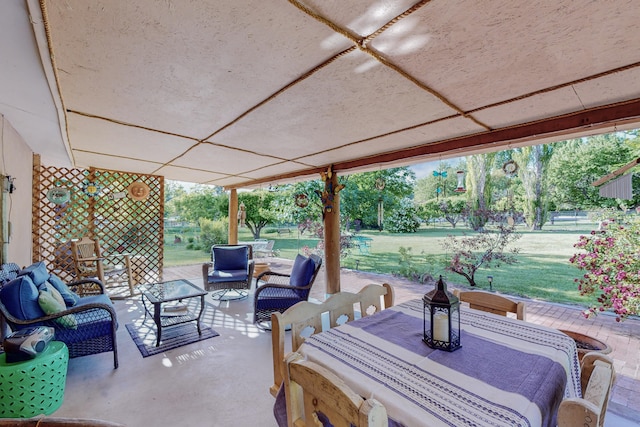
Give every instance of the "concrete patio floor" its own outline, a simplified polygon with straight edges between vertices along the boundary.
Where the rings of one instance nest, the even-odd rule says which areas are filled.
[[[609,355],[614,359],[617,378],[613,388],[608,410],[635,422],[630,425],[640,425],[640,319],[636,318],[617,323],[614,315],[603,314],[591,319],[585,319],[581,313],[583,308],[577,306],[558,304],[526,299],[519,299],[526,302],[527,321],[559,329],[573,331],[588,335],[606,343],[613,349]],[[365,285],[371,283],[388,283],[394,286],[396,304],[424,295],[432,288],[400,277],[343,269],[341,273],[341,290],[356,292]],[[174,267],[165,269],[165,280],[183,277],[193,277],[195,270],[201,275],[199,266]],[[310,298],[322,301],[325,297],[326,286],[325,276],[321,270],[313,287]],[[267,259],[272,270],[286,272],[290,271],[291,261],[278,258]],[[451,284],[449,289],[455,289],[457,285]],[[497,292],[508,293],[497,287]],[[613,426],[622,424],[609,424]]]
[[[123,325],[142,315],[139,297],[115,302],[120,324],[118,332],[120,367],[114,371],[110,353],[70,359],[64,403],[52,416],[96,418],[120,422],[132,427],[149,425],[158,426],[276,426],[272,412],[273,398],[268,391],[272,378],[270,333],[257,329],[252,323],[253,304],[252,292],[246,300],[218,303],[207,297],[212,309],[207,311],[203,323],[219,332],[220,337],[198,342],[143,359]],[[617,376],[605,423],[607,427],[640,426],[640,321],[634,318],[618,324],[613,316],[603,315],[591,320],[583,318],[578,307],[527,300],[527,321],[587,334],[611,345]],[[341,270],[341,290],[356,292],[368,283],[389,283],[394,287],[396,304],[424,295],[430,288],[401,278],[349,270]],[[199,264],[164,269],[164,281],[183,277],[202,287],[201,268]],[[324,301],[326,288],[323,268],[312,290],[311,299]],[[273,258],[267,260],[274,271],[289,272],[292,261]]]

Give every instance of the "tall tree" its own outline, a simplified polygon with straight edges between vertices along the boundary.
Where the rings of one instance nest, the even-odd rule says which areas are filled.
[[[546,189],[546,174],[553,152],[553,144],[529,146],[514,150],[513,154],[513,158],[519,166],[518,173],[522,183],[526,195],[523,208],[525,220],[532,230],[541,230],[543,225],[546,221],[549,207]]]
[[[274,196],[272,207],[276,216],[276,221],[285,224],[300,224],[308,219],[315,221],[321,221],[322,209],[322,203],[316,194],[316,190],[321,190],[325,184],[320,179],[279,186]]]
[[[219,187],[198,185],[192,191],[172,200],[177,215],[184,220],[194,223],[198,222],[200,218],[205,218],[213,220],[221,219],[228,216],[228,197]]]
[[[264,190],[255,190],[250,192],[243,192],[238,194],[239,203],[244,204],[246,213],[245,224],[252,233],[254,239],[259,239],[261,231],[265,226],[277,220],[277,214],[273,208],[272,204],[275,198],[275,193]]]
[[[489,213],[491,209],[492,191],[490,171],[494,164],[496,153],[486,153],[467,157],[467,168],[466,181],[471,207],[469,214],[469,223],[474,230],[482,230],[484,226],[489,219]]]
[[[175,205],[176,201],[188,193],[183,184],[177,181],[167,180],[165,183],[165,188],[164,192],[165,200],[165,205],[164,214],[165,218],[176,216],[178,212]]]
[[[407,167],[402,167],[372,172],[353,174],[340,182],[347,186],[340,192],[340,210],[345,221],[350,222],[361,220],[364,225],[371,228],[377,227],[378,219],[378,205],[381,200],[384,210],[384,216],[390,215],[394,211],[400,208],[400,201],[413,195],[413,189],[415,182],[415,173]],[[381,182],[385,187],[379,190]]]
[[[570,140],[557,145],[555,153],[550,163],[548,172],[549,178],[549,190],[557,207],[561,209],[587,209],[609,207],[619,207],[621,201],[600,197],[598,188],[593,186],[593,182],[622,166],[634,158],[635,153],[631,150],[628,139],[618,134],[606,134],[587,138]]]

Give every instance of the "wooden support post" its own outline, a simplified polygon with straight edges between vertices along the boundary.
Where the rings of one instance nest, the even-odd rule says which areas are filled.
[[[325,188],[321,195],[323,206],[324,234],[325,242],[325,261],[326,293],[331,294],[340,292],[340,218],[339,191],[344,187],[338,184],[338,176],[333,172],[333,168],[329,167],[327,171],[321,174],[322,178],[325,183]]]
[[[228,241],[229,244],[237,244],[238,240],[238,223],[237,219],[238,213],[238,197],[236,189],[231,189],[229,195],[229,210],[228,208],[229,216]]]
[[[326,294],[332,294],[337,293],[341,291],[340,280],[340,233],[339,210],[339,195],[335,195],[334,202],[334,207],[331,212],[327,212],[324,219],[325,237],[325,262]]]
[[[42,212],[40,195],[42,190],[41,187],[41,162],[40,155],[34,153],[32,157],[33,161],[32,180],[32,229],[32,262],[37,262],[41,260],[41,227],[39,226]],[[7,236],[6,242],[9,241]]]

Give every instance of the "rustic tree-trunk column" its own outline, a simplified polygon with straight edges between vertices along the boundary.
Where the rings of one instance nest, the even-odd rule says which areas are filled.
[[[326,294],[332,294],[340,292],[340,222],[339,191],[344,187],[338,184],[338,176],[333,171],[332,167],[329,167],[327,171],[321,174],[322,178],[325,183],[325,188],[321,195],[323,206],[324,236],[325,244],[325,260]]]
[[[236,189],[231,189],[229,195],[229,206],[228,210],[229,216],[228,241],[229,244],[237,244],[238,240],[238,197]]]

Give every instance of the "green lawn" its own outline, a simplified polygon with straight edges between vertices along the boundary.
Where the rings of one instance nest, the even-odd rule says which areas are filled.
[[[476,281],[481,289],[488,289],[487,275],[493,275],[493,289],[505,293],[555,302],[587,305],[589,300],[579,295],[574,280],[581,273],[567,261],[575,251],[573,245],[578,239],[579,235],[589,233],[595,225],[591,223],[561,223],[554,225],[546,224],[542,231],[530,231],[524,227],[518,230],[524,236],[515,243],[520,249],[517,264],[482,269],[476,273]],[[466,227],[453,228],[442,225],[435,227],[431,225],[411,234],[396,234],[367,230],[359,234],[372,238],[370,253],[362,253],[356,248],[350,250],[348,255],[341,260],[343,267],[371,272],[399,274],[399,247],[411,248],[412,262],[420,271],[435,276],[442,274],[447,281],[461,285],[468,284],[463,277],[445,270],[444,265],[448,257],[439,243],[449,234],[460,235],[464,232],[471,233]],[[197,230],[167,230],[165,240],[165,266],[192,264],[209,260],[209,253],[202,250],[186,250],[188,240],[191,236],[197,245]],[[306,247],[315,248],[318,240],[305,235],[300,236],[294,226],[291,234],[278,235],[275,228],[266,228],[260,237],[276,240],[274,247],[282,258],[292,259]],[[253,240],[247,228],[240,228],[239,241]],[[182,243],[174,243],[176,234],[182,238]]]

